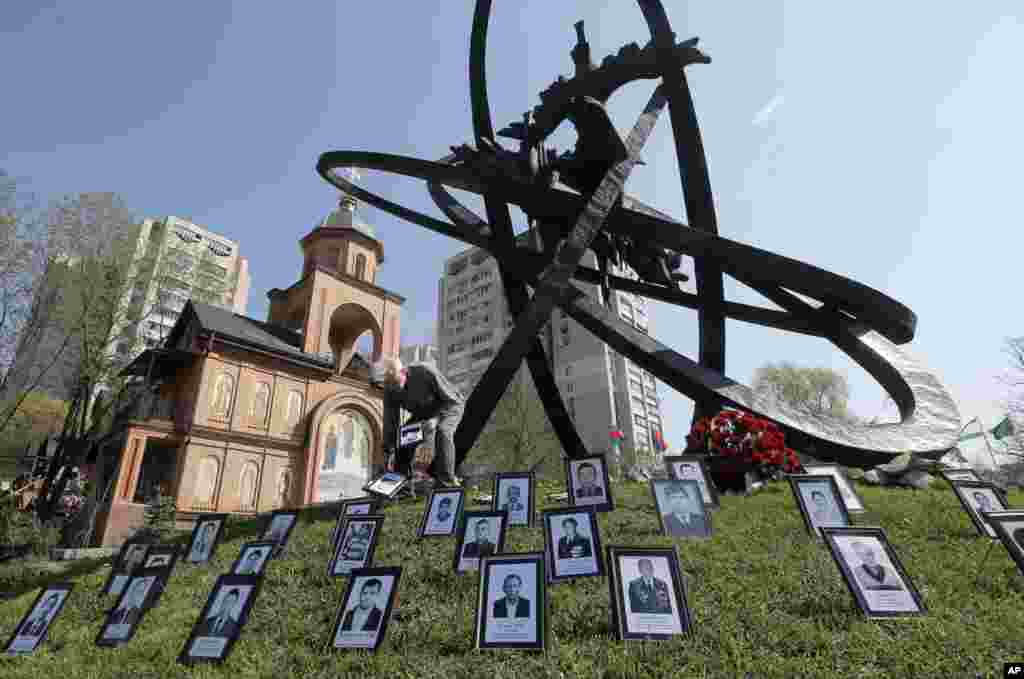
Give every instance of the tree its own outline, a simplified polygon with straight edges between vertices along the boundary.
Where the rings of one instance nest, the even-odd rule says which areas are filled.
[[[854,417],[848,410],[849,388],[846,377],[829,368],[802,367],[786,362],[775,364],[765,364],[756,371],[752,388],[756,394],[788,405],[815,416],[828,416],[850,419]]]

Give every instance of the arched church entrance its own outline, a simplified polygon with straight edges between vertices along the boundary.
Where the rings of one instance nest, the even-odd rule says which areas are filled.
[[[350,407],[342,407],[328,416],[320,426],[319,461],[316,486],[318,492],[314,502],[333,502],[342,497],[349,498],[363,495],[363,488],[369,479],[372,447],[374,438],[373,429],[369,420],[359,411]]]

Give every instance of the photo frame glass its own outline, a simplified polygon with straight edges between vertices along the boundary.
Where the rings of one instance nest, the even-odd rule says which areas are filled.
[[[197,518],[186,554],[185,561],[194,564],[203,564],[208,562],[212,557],[220,540],[222,532],[226,519],[226,515],[220,514],[218,515],[201,515]]]
[[[613,507],[608,470],[605,458],[601,456],[589,456],[584,458],[566,459],[567,488],[569,493],[569,502],[574,506],[594,506],[597,511],[611,511]]]
[[[943,478],[949,482],[957,481],[982,482],[982,480],[973,469],[966,468],[962,469],[953,469],[941,470],[939,473]]]
[[[206,604],[196,621],[179,657],[179,662],[186,664],[224,661],[243,629],[259,589],[260,578],[248,576],[224,575],[219,577],[208,597]]]
[[[118,596],[122,594],[124,587],[133,573],[142,568],[149,550],[152,545],[137,541],[128,541],[122,547],[118,557],[104,586],[100,593]]]
[[[1009,509],[996,489],[987,483],[975,482],[953,481],[951,485],[979,532],[988,537],[994,539],[998,537],[995,528],[984,518],[984,513],[1005,511]]]
[[[1008,510],[986,514],[987,523],[994,528],[999,538],[1024,576],[1024,510]]]
[[[830,475],[791,475],[789,479],[799,507],[809,531],[822,538],[821,528],[826,527],[850,527],[850,519],[834,478]]]
[[[365,491],[378,495],[390,498],[395,496],[408,481],[406,476],[396,472],[389,471],[382,474],[369,482],[364,488]]]
[[[331,647],[338,649],[357,649],[376,650],[383,641],[387,626],[396,600],[402,568],[353,569],[335,622],[331,638]]]
[[[809,465],[804,468],[808,475],[831,475],[835,480],[844,503],[848,512],[862,512],[866,511],[862,499],[856,491],[852,480],[847,476],[839,465]]]
[[[346,519],[351,516],[367,515],[376,513],[378,506],[378,501],[371,497],[359,498],[341,501],[338,506],[338,515],[334,526],[332,529],[330,539],[332,547],[332,552],[337,548],[337,544],[342,526]]]
[[[437,537],[454,535],[458,527],[458,522],[464,503],[464,491],[460,488],[441,488],[432,490],[429,500],[426,504],[419,532],[419,537]]]
[[[230,571],[231,575],[239,575],[262,576],[276,546],[273,541],[262,541],[242,544],[239,555]]]
[[[665,535],[676,537],[691,537],[706,538],[711,536],[711,517],[701,495],[699,483],[694,480],[664,479],[654,479],[650,482],[662,530]]]
[[[96,640],[97,645],[119,645],[128,642],[134,635],[135,631],[151,604],[152,599],[159,594],[165,572],[160,568],[146,571],[139,571],[129,579],[115,606],[108,614]]]
[[[286,546],[296,524],[298,519],[298,512],[290,511],[278,511],[272,513],[262,535],[261,540],[273,542],[277,545],[274,556],[280,553]]]
[[[329,576],[336,577],[349,575],[353,569],[366,568],[370,566],[380,530],[384,517],[380,515],[366,515],[348,518],[342,526],[337,546],[329,567]]]
[[[543,515],[547,552],[548,578],[550,582],[557,582],[578,577],[600,576],[604,573],[598,524],[594,510],[590,508],[571,508],[567,509],[547,510]]]
[[[648,638],[661,639],[688,634],[690,630],[690,616],[681,577],[673,550],[619,550],[613,548],[609,557],[614,563],[614,586],[618,589],[614,600],[618,605],[620,633],[623,638]]]
[[[478,570],[481,557],[496,555],[503,550],[505,538],[506,516],[504,512],[484,511],[479,512],[464,512],[457,536],[454,570],[458,573]]]
[[[72,584],[64,583],[44,588],[39,594],[31,607],[19,622],[4,648],[4,652],[9,655],[22,655],[34,652],[46,637],[52,624],[61,612],[72,590]]]
[[[495,478],[495,485],[493,499],[493,510],[498,511],[508,511],[508,526],[531,526],[533,522],[534,490],[534,483],[533,474],[523,473],[506,474],[498,473]]]
[[[682,455],[680,456],[668,456],[664,458],[669,477],[680,480],[690,480],[695,481],[699,484],[702,500],[706,506],[716,508],[720,506],[720,502],[717,489],[710,477],[702,455]]]
[[[823,532],[830,550],[859,606],[865,614],[874,617],[894,617],[902,615],[918,615],[925,611],[920,595],[899,563],[883,531],[870,528],[826,528]]]
[[[487,556],[481,561],[476,618],[477,648],[543,648],[546,643],[547,608],[546,601],[546,584],[542,553]]]

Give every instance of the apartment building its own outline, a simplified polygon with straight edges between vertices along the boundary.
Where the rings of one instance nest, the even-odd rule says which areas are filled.
[[[432,344],[415,344],[406,346],[401,348],[399,354],[400,358],[404,365],[417,364],[424,364],[438,367],[438,350],[436,346]]]

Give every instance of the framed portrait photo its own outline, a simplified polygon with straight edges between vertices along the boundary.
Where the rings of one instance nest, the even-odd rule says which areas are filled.
[[[475,621],[475,649],[520,649],[543,650],[547,644],[549,620],[548,615],[544,552],[484,556],[480,562],[478,592]]]
[[[939,476],[950,483],[955,481],[984,482],[972,468],[961,468],[959,469],[944,469],[938,471]]]
[[[693,624],[684,581],[680,569],[678,553],[674,547],[662,548],[645,548],[610,545],[607,549],[612,625],[619,640],[665,640],[675,636],[685,636],[691,633]]]
[[[178,658],[178,662],[185,665],[224,662],[238,638],[246,622],[261,585],[262,579],[254,575],[220,575],[215,583],[201,612]]]
[[[398,586],[402,570],[400,567],[362,568],[352,570],[332,631],[329,649],[361,649],[375,652],[384,640],[387,626],[397,599]]]
[[[237,557],[229,572],[233,575],[239,575],[262,576],[268,563],[272,556],[276,543],[272,541],[257,541],[243,544]]]
[[[24,655],[33,653],[45,639],[54,621],[61,612],[74,586],[72,583],[56,583],[42,589],[25,615],[18,623],[4,648],[4,653],[8,655]]]
[[[384,515],[360,515],[346,518],[339,532],[340,536],[328,567],[328,575],[332,577],[348,576],[353,569],[370,567],[385,517]]]
[[[465,500],[465,491],[461,488],[433,488],[429,496],[420,523],[417,534],[419,538],[432,537],[446,537],[454,535],[457,529],[459,519],[464,508]]]
[[[119,646],[129,642],[133,637],[137,628],[145,614],[155,603],[162,592],[169,571],[165,568],[158,567],[149,569],[139,569],[130,577],[117,601],[116,605],[108,612],[105,620],[95,640],[96,646],[107,647]]]
[[[822,532],[829,549],[848,587],[861,610],[870,618],[887,618],[923,615],[926,610],[920,594],[903,568],[883,529],[875,527],[822,527]]]
[[[818,475],[803,474],[787,476],[808,532],[818,537],[822,537],[821,528],[826,526],[833,527],[849,527],[851,522],[835,478],[829,474]]]
[[[260,540],[274,542],[276,546],[271,558],[277,558],[284,550],[289,540],[298,519],[298,512],[291,510],[276,510],[268,518]]]
[[[194,564],[205,564],[212,558],[222,536],[227,514],[201,514],[196,520],[186,553],[185,561]]]
[[[692,480],[698,482],[704,505],[715,509],[719,508],[720,504],[718,491],[712,480],[706,464],[706,456],[693,454],[685,454],[677,456],[666,456],[664,460],[667,472],[670,478],[681,480]]]
[[[853,483],[839,465],[831,464],[827,465],[809,465],[804,468],[807,475],[830,475],[835,479],[846,508],[849,513],[861,513],[866,511],[863,501],[856,491]]]
[[[142,567],[151,546],[149,543],[133,540],[129,540],[123,544],[118,556],[115,560],[111,571],[100,592],[102,594],[119,596],[122,592],[126,583],[134,572]]]
[[[330,539],[332,546],[332,550],[336,548],[339,535],[339,530],[347,517],[355,515],[360,515],[375,514],[379,509],[379,501],[372,497],[363,497],[345,500],[339,503],[337,520],[332,530]]]
[[[556,583],[581,577],[603,576],[605,574],[602,549],[596,512],[593,507],[548,509],[542,513],[546,557],[545,562],[548,583]]]
[[[535,493],[535,476],[533,472],[514,472],[504,473],[498,472],[495,477],[492,509],[496,511],[508,510],[508,527],[523,526],[532,528],[534,521]]]
[[[1001,512],[1009,509],[998,489],[988,482],[954,481],[950,484],[965,510],[970,517],[979,534],[994,539],[998,538],[996,531],[982,515],[987,512]]]
[[[614,510],[614,501],[612,495],[608,468],[604,455],[592,455],[586,457],[566,459],[565,463],[569,503],[574,506],[593,506],[597,512],[605,512]]]
[[[180,555],[180,550],[178,545],[152,545],[147,553],[142,568],[163,568],[172,571]]]
[[[384,498],[391,499],[408,483],[408,477],[402,474],[392,471],[388,471],[371,480],[362,490]]]
[[[712,528],[710,511],[703,501],[698,481],[692,480],[681,480],[673,479],[652,479],[650,483],[651,491],[655,501],[662,533],[674,537],[686,537],[707,538],[711,536]]]
[[[482,511],[464,511],[458,523],[453,564],[453,568],[456,573],[462,573],[478,570],[481,557],[498,554],[504,550],[507,522],[507,513],[503,511]]]
[[[997,535],[1024,576],[1024,510],[1006,510],[1008,511],[989,512],[984,515],[987,524],[994,528]]]

